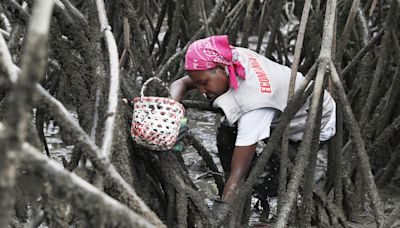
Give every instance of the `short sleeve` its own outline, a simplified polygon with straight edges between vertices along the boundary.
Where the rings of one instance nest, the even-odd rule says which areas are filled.
[[[272,108],[260,108],[262,109],[257,109],[246,113],[239,118],[238,123],[238,130],[237,137],[235,145],[238,146],[247,146],[252,145],[259,141],[269,137],[270,135],[270,130],[271,124],[274,118],[278,113],[278,111]]]

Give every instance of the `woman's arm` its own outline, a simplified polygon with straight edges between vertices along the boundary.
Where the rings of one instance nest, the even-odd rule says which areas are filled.
[[[222,197],[222,200],[227,201],[225,202],[231,203],[233,200],[236,193],[239,182],[244,181],[248,174],[252,163],[252,161],[256,151],[257,143],[247,146],[235,146],[231,163],[231,170],[230,175],[226,184],[225,185]]]
[[[179,102],[181,102],[185,94],[189,91],[196,88],[192,80],[189,76],[185,76],[175,81],[171,84],[170,89],[171,97],[175,100]]]

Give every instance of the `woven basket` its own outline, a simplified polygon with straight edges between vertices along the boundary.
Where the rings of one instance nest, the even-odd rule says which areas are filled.
[[[167,86],[158,78],[154,77],[147,80],[143,85],[141,91],[141,97],[134,98],[134,109],[131,130],[131,135],[137,143],[150,149],[159,151],[172,149],[176,142],[179,131],[179,126],[181,118],[184,116],[185,112],[183,105],[170,98],[162,97],[154,97],[150,96],[148,97],[144,96],[144,92],[146,89],[149,82],[153,80],[157,80],[169,91]]]

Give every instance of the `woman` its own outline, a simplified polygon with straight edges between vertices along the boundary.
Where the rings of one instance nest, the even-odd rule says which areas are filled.
[[[225,114],[225,118],[218,131],[219,154],[227,179],[221,199],[226,204],[225,209],[233,201],[238,184],[245,179],[249,172],[256,150],[257,143],[262,140],[268,139],[273,128],[287,104],[288,93],[291,70],[287,67],[274,62],[248,49],[230,46],[227,35],[209,37],[196,41],[190,45],[185,56],[185,69],[189,75],[181,78],[171,84],[171,94],[174,99],[180,102],[187,91],[197,88],[199,92],[205,95],[215,108],[221,108]],[[328,141],[335,133],[335,103],[329,93],[325,92],[323,103],[321,126],[320,141]],[[289,131],[289,139],[293,142],[298,142],[302,140],[309,104],[308,99],[291,121]],[[279,165],[279,159],[275,156],[269,161],[270,173],[266,180],[270,183],[269,189],[275,189],[270,195],[276,194],[277,182],[272,182],[272,176],[276,176]],[[296,85],[300,85],[304,78],[301,73],[297,73],[296,80]],[[229,141],[235,144],[229,147]]]

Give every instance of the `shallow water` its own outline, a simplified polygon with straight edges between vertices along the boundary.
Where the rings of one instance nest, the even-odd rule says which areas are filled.
[[[187,109],[188,126],[191,132],[210,153],[220,172],[222,172],[222,170],[217,153],[216,140],[216,130],[220,122],[220,115],[207,111],[201,111],[194,109]],[[188,146],[181,154],[189,171],[189,175],[198,187],[200,191],[206,195],[206,204],[211,207],[214,199],[218,197],[218,191],[211,174],[208,171],[200,156],[192,146]],[[46,140],[50,151],[51,157],[61,163],[64,156],[69,161],[74,146],[65,144],[60,138],[59,128],[54,121],[50,121],[44,125]],[[384,205],[386,216],[390,213],[400,201],[400,189],[398,188],[389,186],[379,191],[382,200]],[[256,224],[259,220],[259,211],[253,209],[250,220],[250,225]],[[363,225],[355,224],[350,224],[351,227],[375,227],[367,222],[371,217],[362,220],[367,221]],[[272,212],[276,212],[276,199],[269,199]],[[264,144],[260,143],[257,149],[258,153],[263,149]],[[255,206],[257,199],[252,197],[252,206]],[[367,215],[371,211],[366,204]],[[77,114],[73,112],[71,113],[77,120]]]
[[[49,120],[51,121],[44,123],[44,128],[43,128],[48,148],[50,152],[51,157],[61,163],[62,163],[62,157],[63,157],[69,161],[72,154],[72,151],[74,147],[74,145],[67,145],[61,140],[60,135],[60,127],[53,120]],[[77,113],[75,112],[70,112],[70,113],[77,121]]]
[[[191,132],[207,150],[211,155],[220,172],[222,173],[222,168],[217,154],[216,139],[216,130],[220,122],[220,115],[209,111],[201,111],[194,109],[188,109],[187,112],[188,126]],[[189,171],[189,175],[198,188],[207,197],[205,200],[208,206],[211,207],[214,199],[218,198],[218,190],[211,174],[203,162],[201,157],[192,146],[188,146],[182,153],[182,156]],[[70,159],[74,145],[67,145],[60,139],[60,128],[52,119],[49,122],[44,124],[44,131],[51,157],[61,163],[63,156],[68,162]],[[251,218],[252,223],[258,221],[259,213],[252,213]],[[77,120],[77,115],[75,112],[70,113]],[[258,201],[254,197],[252,201],[253,205]],[[258,151],[262,151],[262,146],[258,147]]]
[[[219,115],[209,111],[200,111],[193,109],[188,109],[187,114],[189,131],[194,135],[207,150],[211,155],[214,161],[219,168],[219,171],[223,171],[222,170],[219,159],[217,155],[216,138],[216,130],[219,124]],[[189,146],[182,154],[186,165],[189,167],[189,174],[192,179],[202,192],[204,192],[208,196],[212,198],[216,198],[218,191],[213,179],[209,173],[207,173],[208,170],[203,162],[201,157],[193,147]]]

